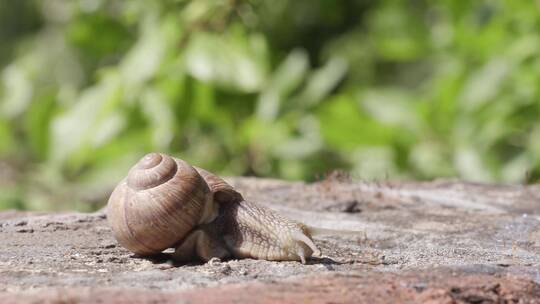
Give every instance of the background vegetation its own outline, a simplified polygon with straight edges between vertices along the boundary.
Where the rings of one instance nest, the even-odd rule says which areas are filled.
[[[313,181],[334,169],[346,169],[356,178],[429,179],[440,177],[457,177],[472,181],[535,182],[540,175],[540,18],[538,1],[384,0],[375,1],[279,0],[221,1],[143,0],[24,0],[0,1],[0,208],[55,209],[75,208],[86,210],[102,206],[113,186],[145,151],[169,152],[192,163],[224,175],[251,175]]]

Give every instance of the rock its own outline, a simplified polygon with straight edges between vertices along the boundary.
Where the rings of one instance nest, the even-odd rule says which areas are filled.
[[[540,303],[540,186],[501,186],[442,181],[427,183],[366,183],[332,179],[313,184],[291,183],[275,180],[247,178],[230,178],[231,182],[250,200],[259,202],[287,216],[311,225],[326,228],[363,231],[356,236],[322,236],[315,239],[323,254],[322,258],[314,258],[305,265],[295,262],[274,262],[258,260],[217,260],[206,263],[177,264],[171,260],[167,252],[149,259],[139,258],[118,245],[112,235],[102,211],[93,214],[65,213],[0,212],[0,298],[3,303],[28,302],[130,302],[274,303],[329,302],[356,303],[361,301],[375,303],[414,302],[520,302]],[[351,211],[350,201],[362,212]]]

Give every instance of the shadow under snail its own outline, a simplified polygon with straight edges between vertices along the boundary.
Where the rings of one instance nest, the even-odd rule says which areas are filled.
[[[320,252],[312,239],[312,234],[333,231],[308,226],[286,218],[277,213],[258,204],[246,201],[236,190],[222,179],[207,171],[190,165],[184,161],[161,153],[149,153],[131,168],[127,176],[115,188],[108,202],[107,215],[114,236],[123,247],[141,256],[149,256],[159,253],[168,248],[176,248],[172,258],[181,261],[191,261],[197,259],[207,261],[215,257],[221,259],[229,257],[263,259],[277,261],[299,261],[303,263],[312,256],[320,256]]]

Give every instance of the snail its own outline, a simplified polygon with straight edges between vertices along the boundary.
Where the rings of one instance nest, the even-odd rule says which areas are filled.
[[[312,238],[312,233],[325,233],[324,229],[317,229],[286,218],[275,212],[255,203],[246,201],[241,194],[219,177],[203,169],[192,166],[183,160],[159,153],[151,153],[146,155],[131,168],[127,176],[116,187],[108,200],[107,217],[115,238],[125,248],[141,256],[147,256],[159,253],[168,248],[175,248],[173,256],[176,260],[189,261],[197,258],[206,261],[215,258],[249,258],[279,261],[300,261],[304,263],[312,256],[320,256],[320,252]]]

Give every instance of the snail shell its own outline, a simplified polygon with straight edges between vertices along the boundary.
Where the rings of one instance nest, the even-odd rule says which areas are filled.
[[[185,162],[160,153],[152,153],[145,156],[134,166],[130,170],[127,177],[119,183],[113,192],[108,203],[108,221],[112,228],[114,236],[122,246],[137,254],[144,255],[151,255],[173,246],[189,234],[195,226],[212,221],[217,215],[217,208],[212,198],[212,193],[206,182],[194,168]]]
[[[246,257],[271,260],[298,260],[304,263],[311,255],[321,255],[312,239],[312,228],[286,218],[262,206],[245,201],[241,194],[219,177],[203,169],[191,166],[182,160],[158,153],[152,153],[145,156],[130,169],[127,177],[120,182],[113,192],[108,203],[108,220],[114,236],[122,246],[139,255],[152,255],[171,247],[175,247],[174,258],[185,261],[197,258],[204,260],[209,260],[214,257],[224,258],[231,256],[242,258]]]

